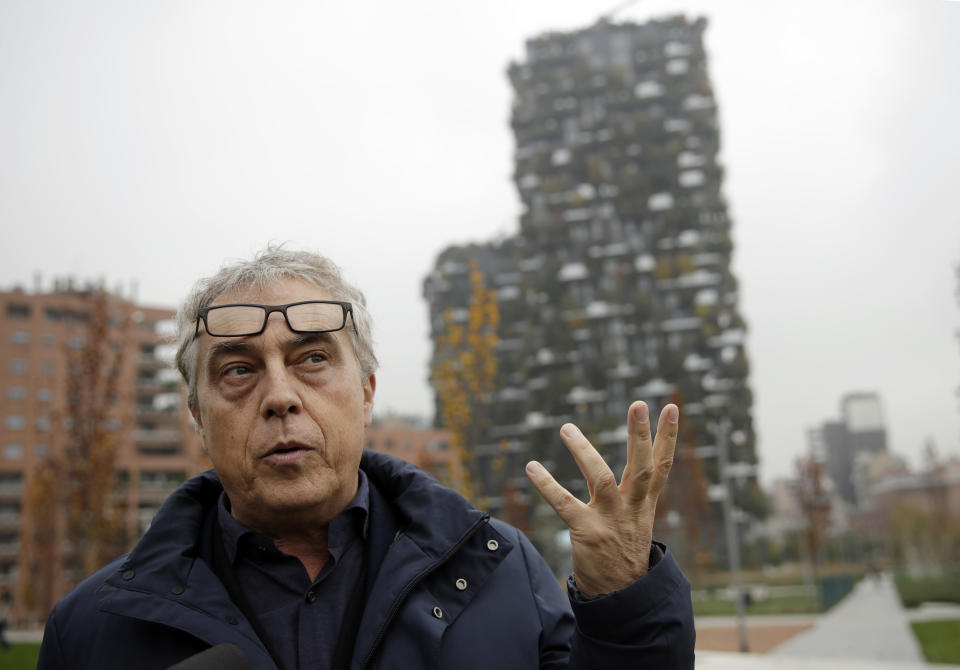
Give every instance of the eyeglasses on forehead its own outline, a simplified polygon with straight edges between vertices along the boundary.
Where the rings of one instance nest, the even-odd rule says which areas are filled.
[[[310,300],[278,305],[248,304],[244,303],[217,305],[198,309],[195,335],[199,333],[199,327],[201,320],[208,335],[219,337],[238,337],[260,335],[265,329],[269,315],[276,311],[282,313],[289,329],[297,333],[317,333],[338,331],[345,327],[348,314],[353,315],[353,307],[351,302],[324,300]]]

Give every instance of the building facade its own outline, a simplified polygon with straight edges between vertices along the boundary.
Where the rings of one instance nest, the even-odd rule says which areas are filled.
[[[524,461],[539,458],[577,495],[587,495],[579,472],[557,436],[564,421],[576,421],[617,471],[625,464],[626,410],[632,399],[646,399],[655,417],[668,401],[682,405],[682,431],[671,488],[688,490],[663,504],[683,517],[710,516],[719,478],[717,441],[721,418],[730,422],[725,430],[738,505],[754,512],[763,506],[756,480],[756,458],[748,361],[736,279],[731,272],[731,224],[722,190],[717,113],[702,41],[707,22],[677,17],[641,24],[600,22],[580,32],[547,34],[527,41],[525,59],[507,69],[515,93],[511,121],[516,141],[514,178],[522,205],[518,234],[492,243],[445,249],[424,284],[435,345],[449,325],[469,319],[471,266],[480,270],[498,298],[497,388],[483,400],[485,431],[470,447],[470,469],[481,499],[497,514],[503,509],[502,491],[526,484],[522,474]],[[446,398],[439,392],[436,400],[439,417]],[[444,352],[435,346],[434,365]]]
[[[451,447],[451,438],[448,430],[424,426],[412,419],[395,416],[376,417],[365,432],[365,448],[371,450],[391,455],[406,461],[428,472],[445,485],[454,489],[459,489],[463,486],[464,472],[460,453]]]
[[[826,464],[827,471],[839,496],[849,505],[857,506],[863,502],[858,495],[856,481],[857,460],[868,455],[887,453],[888,449],[881,401],[878,394],[871,392],[848,393],[841,399],[840,408],[841,419],[825,422],[811,433],[811,441],[817,445],[815,452]]]
[[[56,282],[51,290],[0,292],[0,455],[0,587],[14,596],[14,620],[25,625],[42,621],[53,602],[81,577],[71,558],[78,542],[68,531],[75,510],[68,509],[56,492],[44,489],[44,476],[58,490],[87,481],[88,488],[106,488],[103,504],[118,512],[110,533],[122,551],[144,532],[168,493],[189,476],[210,467],[183,401],[181,383],[172,364],[174,347],[169,342],[174,314],[171,310],[147,307],[92,285],[79,286],[68,280]],[[104,464],[108,471],[108,481],[81,478]]]

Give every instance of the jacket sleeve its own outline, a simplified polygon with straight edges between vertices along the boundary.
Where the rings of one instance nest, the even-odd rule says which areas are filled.
[[[594,598],[577,598],[571,593],[563,604],[567,613],[572,609],[575,622],[572,631],[564,617],[556,612],[558,606],[555,597],[550,591],[561,590],[543,560],[536,553],[536,565],[530,565],[531,581],[535,591],[544,632],[541,642],[541,667],[556,670],[619,670],[631,668],[645,669],[684,670],[694,668],[695,634],[689,583],[666,546],[658,543],[662,556],[644,577],[622,590]],[[532,547],[523,547],[529,564]]]
[[[37,670],[56,670],[67,667],[64,661],[59,638],[56,621],[57,609],[55,607],[48,617],[45,625],[37,666]]]
[[[570,598],[577,625],[571,648],[570,668],[639,668],[690,669],[694,667],[695,632],[689,583],[666,545],[658,545],[663,555],[644,577],[622,590],[601,597],[583,600]]]

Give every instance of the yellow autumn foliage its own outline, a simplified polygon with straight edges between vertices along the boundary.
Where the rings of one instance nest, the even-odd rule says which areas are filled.
[[[453,446],[460,450],[463,462],[472,463],[472,450],[487,419],[487,410],[494,387],[498,369],[495,349],[498,339],[499,310],[495,290],[486,288],[483,276],[474,260],[469,265],[471,293],[465,324],[455,321],[452,309],[443,314],[445,330],[435,339],[435,352],[431,375],[440,403],[441,422],[451,433]],[[470,499],[475,492],[467,476],[456,488]]]

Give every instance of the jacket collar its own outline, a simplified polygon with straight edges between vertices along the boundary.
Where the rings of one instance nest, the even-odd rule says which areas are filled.
[[[391,456],[366,450],[360,464],[377,493],[376,510],[370,510],[376,521],[383,521],[401,530],[430,556],[441,556],[485,515],[457,493],[447,488],[414,466]],[[130,553],[124,565],[126,569],[133,568],[138,575],[164,581],[186,577],[194,558],[209,558],[206,528],[223,488],[215,472],[209,470],[187,481],[172,493],[160,508],[147,532]],[[384,501],[390,511],[383,508]]]
[[[378,492],[393,511],[395,521],[406,535],[422,549],[427,556],[436,557],[444,555],[462,538],[463,534],[488,515],[476,509],[461,495],[447,488],[411,464],[378,452],[365,451],[360,467],[364,470]]]
[[[101,610],[167,625],[183,630],[211,644],[231,640],[246,652],[254,667],[270,667],[272,663],[253,630],[238,611],[212,570],[212,524],[222,487],[214,471],[207,471],[185,482],[165,501],[147,532],[124,561],[120,569],[109,576],[98,591],[98,606]],[[487,574],[510,551],[510,543],[485,523],[488,515],[472,507],[465,499],[411,465],[387,455],[365,451],[360,465],[371,483],[369,553],[371,579],[367,586],[367,601],[356,646],[355,668],[367,662],[403,600],[413,587],[463,547],[466,541],[487,543],[487,534],[494,534],[505,550],[482,571]]]

